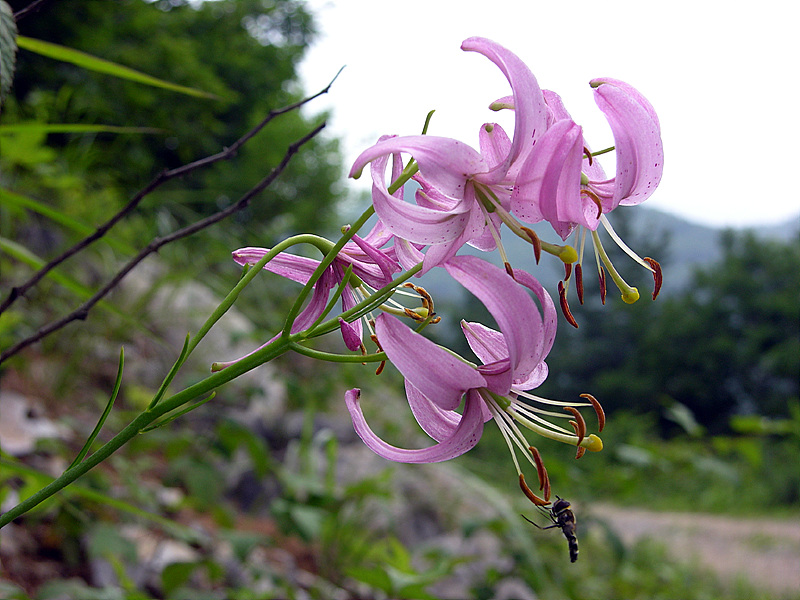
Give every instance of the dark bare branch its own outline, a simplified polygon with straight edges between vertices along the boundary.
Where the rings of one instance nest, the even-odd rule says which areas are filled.
[[[240,148],[276,117],[298,109],[305,104],[329,91],[338,74],[335,78],[322,90],[295,103],[270,111],[262,121],[228,147],[217,153],[192,162],[174,169],[162,171],[149,183],[131,198],[128,204],[88,236],[44,265],[29,279],[21,285],[12,287],[8,295],[0,306],[0,315],[18,299],[23,296],[43,278],[51,270],[102,237],[117,223],[135,210],[143,199],[167,181],[210,166],[220,161],[230,159],[235,156]]]
[[[143,260],[165,245],[193,234],[214,224],[244,209],[250,203],[251,199],[268,187],[285,169],[291,159],[303,145],[312,139],[326,126],[324,122],[313,130],[289,146],[281,162],[263,179],[246,193],[235,203],[216,213],[163,237],[154,239],[134,257],[108,282],[89,299],[68,315],[41,328],[36,332],[0,354],[0,364],[25,348],[76,320],[85,320],[90,310],[103,298],[118,285],[121,280]]]

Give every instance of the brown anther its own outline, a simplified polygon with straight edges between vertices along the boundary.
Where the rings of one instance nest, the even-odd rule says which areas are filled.
[[[540,260],[541,254],[541,242],[537,234],[532,230],[524,226],[521,226],[521,230],[528,236],[533,247],[536,264],[538,264]]]
[[[604,411],[598,400],[590,394],[584,393],[579,396],[590,401],[597,415],[598,421],[598,432],[602,432],[606,421],[606,419]]]
[[[413,320],[420,322],[424,320],[424,317],[423,317],[412,310],[408,308],[404,308],[403,310],[406,316],[407,316]]]
[[[576,456],[575,458],[577,459],[581,458],[584,454],[586,450],[584,447],[579,446],[577,449]]]
[[[531,452],[531,456],[536,467],[536,473],[539,477],[539,488],[540,490],[544,488],[544,483],[547,478],[547,469],[544,468],[544,462],[542,462],[542,456],[536,448],[535,446],[528,446],[528,448]]]
[[[599,275],[599,280],[601,301],[604,306],[606,297],[607,292],[605,270],[600,266]]]
[[[415,286],[415,290],[421,297],[424,308],[428,309],[430,313],[434,313],[434,304],[432,296],[423,287],[419,286]]]
[[[509,276],[513,279],[515,279],[513,269],[510,263],[506,262],[504,262],[505,271],[506,271]]]
[[[428,293],[426,289],[422,287],[409,282],[406,282],[403,287],[410,288],[414,290],[420,296],[423,308],[428,309],[429,313],[433,313],[434,302],[432,296]]]
[[[540,490],[544,490],[545,494],[545,499],[549,501],[550,493],[550,484],[548,475],[540,454],[536,448],[530,445],[529,449],[537,469],[537,473],[540,484]]]
[[[438,316],[430,320],[431,325],[432,324],[436,324],[440,322],[441,321],[441,317],[438,317]]]
[[[572,263],[564,263],[565,270],[565,274],[564,281],[569,280],[570,277],[572,272],[572,267],[573,267]]]
[[[584,291],[583,282],[582,267],[580,263],[575,263],[575,276],[576,290],[580,305],[583,305],[584,301]]]
[[[575,407],[569,406],[564,408],[564,410],[572,414],[576,419],[576,421],[570,421],[575,429],[578,440],[576,445],[580,445],[584,438],[587,430],[585,421],[579,411]]]
[[[571,312],[567,301],[565,289],[562,281],[560,281],[558,285],[559,297],[562,312],[569,323],[576,328],[578,328],[578,323],[574,318]]]
[[[663,281],[663,276],[661,267],[658,261],[654,259],[646,256],[643,260],[648,263],[653,270],[654,284],[654,290],[652,295],[652,299],[655,300],[659,294]]]
[[[591,153],[588,148],[584,146],[583,151],[584,149],[584,153],[588,160],[589,166],[591,166],[593,162],[593,157]]]
[[[580,194],[588,197],[594,202],[597,207],[598,211],[597,216],[598,220],[602,215],[602,203],[599,197],[595,193],[590,190],[586,189],[581,189]]]
[[[528,486],[525,481],[524,474],[520,473],[519,478],[519,484],[521,489],[526,496],[534,505],[539,506],[545,506],[551,503],[550,502],[542,499],[537,496]]]
[[[381,345],[378,340],[377,335],[371,333],[370,338],[376,345],[380,353],[384,351]],[[375,374],[379,376],[384,369],[387,361],[381,361],[381,362],[376,370]]]

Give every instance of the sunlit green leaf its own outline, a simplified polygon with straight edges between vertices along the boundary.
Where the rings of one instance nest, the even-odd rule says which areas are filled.
[[[218,99],[216,95],[197,89],[168,82],[110,61],[93,56],[83,52],[48,42],[22,36],[17,36],[17,43],[20,48],[57,60],[70,63],[86,69],[120,78],[193,96]]]
[[[0,135],[30,132],[55,133],[108,133],[131,134],[148,134],[163,133],[165,130],[149,127],[133,127],[98,124],[56,124],[35,122],[6,125],[0,125]]]

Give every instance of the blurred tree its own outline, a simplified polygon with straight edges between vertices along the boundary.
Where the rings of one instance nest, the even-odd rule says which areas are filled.
[[[49,2],[19,22],[20,34],[74,48],[130,67],[169,81],[198,88],[216,95],[216,100],[185,96],[91,72],[21,50],[11,103],[4,116],[4,123],[33,120],[53,123],[103,123],[163,129],[162,135],[49,135],[46,147],[58,150],[58,160],[68,162],[71,172],[87,179],[87,185],[119,190],[108,194],[120,204],[157,172],[221,150],[264,117],[268,111],[298,100],[303,92],[297,81],[297,66],[314,35],[312,18],[297,0],[222,0],[211,2],[121,0],[117,2]],[[158,222],[165,229],[184,224],[234,201],[267,173],[282,157],[288,144],[320,120],[294,112],[281,117],[247,145],[236,159],[169,186],[153,195],[140,209],[146,223]],[[248,243],[271,243],[277,237],[325,224],[338,197],[334,185],[341,172],[336,142],[317,139],[294,159],[281,181],[237,218],[241,227],[224,233],[230,247],[244,238],[244,224],[248,227]],[[58,205],[58,195],[41,187],[41,177],[24,177],[32,172],[6,166],[5,185],[23,193],[49,197]],[[27,5],[27,1],[11,2],[15,10]],[[115,206],[104,205],[103,218]]]
[[[653,321],[644,337],[640,357],[642,370],[653,375],[657,391],[691,408],[700,422],[713,429],[721,429],[732,414],[756,414],[779,417],[789,417],[788,400],[799,397],[800,380],[800,238],[784,243],[756,238],[753,234],[728,231],[722,235],[723,257],[720,262],[696,273],[690,292],[679,297],[665,299],[659,318]]]
[[[788,417],[788,400],[798,397],[800,380],[800,320],[798,291],[800,287],[800,238],[788,243],[759,239],[751,233],[727,231],[721,237],[723,259],[694,273],[691,284],[684,292],[660,297],[655,303],[645,296],[634,305],[622,305],[611,287],[605,307],[600,305],[587,278],[587,304],[571,307],[581,327],[577,330],[562,324],[548,362],[551,374],[539,392],[560,399],[570,399],[585,391],[595,394],[607,410],[630,409],[639,412],[658,412],[679,402],[687,407],[701,424],[713,431],[726,431],[731,415],[742,414]],[[640,283],[640,275],[627,272],[623,260],[615,261],[629,282]],[[627,233],[623,237],[629,241],[635,237]]]

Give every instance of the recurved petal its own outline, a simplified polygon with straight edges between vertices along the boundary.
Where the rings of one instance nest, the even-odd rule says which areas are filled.
[[[502,334],[499,332],[478,322],[468,322],[462,319],[461,327],[470,348],[481,361],[484,364],[495,362],[508,357],[508,349]]]
[[[388,229],[396,236],[415,243],[428,244],[442,244],[453,240],[459,236],[470,221],[469,206],[463,202],[458,202],[448,210],[440,210],[408,203],[389,194],[383,176],[388,157],[384,156],[374,160],[371,166],[373,174],[373,205],[378,216]]]
[[[481,406],[482,402],[477,392],[473,390],[467,393],[463,414],[452,435],[427,448],[419,449],[403,449],[389,444],[377,436],[368,425],[359,404],[360,390],[352,389],[345,393],[345,402],[351,416],[356,432],[370,449],[383,458],[397,462],[410,463],[428,463],[441,462],[460,456],[476,445],[482,435],[483,423]]]
[[[524,377],[524,372],[534,369],[540,361],[540,352],[536,349],[541,347],[543,332],[541,317],[533,300],[523,288],[503,270],[476,257],[464,255],[453,257],[443,265],[450,275],[479,299],[486,307],[497,323],[507,346],[511,372],[515,378]]]
[[[441,408],[447,410],[456,409],[465,391],[472,388],[484,387],[486,382],[476,369],[445,349],[412,330],[398,319],[387,314],[380,314],[376,320],[375,325],[376,333],[382,347],[391,361],[404,377],[418,390]]]
[[[497,65],[506,77],[512,89],[515,114],[515,127],[511,147],[505,161],[495,166],[483,181],[490,183],[495,183],[502,180],[512,163],[526,155],[533,143],[534,139],[543,133],[547,126],[547,110],[541,90],[535,77],[526,64],[512,52],[500,45],[488,39],[479,37],[471,37],[463,42],[461,48],[466,51],[474,51],[484,55]]]
[[[514,277],[517,282],[534,292],[539,302],[541,309],[543,333],[542,337],[541,360],[543,360],[552,348],[556,335],[558,315],[554,302],[549,294],[539,281],[529,273],[521,269],[513,269]]]
[[[616,151],[616,167],[615,188],[611,209],[620,204],[633,205],[641,203],[653,193],[661,180],[663,169],[663,147],[658,118],[650,103],[636,90],[628,84],[612,79],[597,79],[592,81],[596,102],[608,120],[614,136]]]
[[[462,416],[454,410],[446,410],[442,409],[421,393],[406,378],[405,383],[406,395],[411,409],[418,424],[430,437],[438,442],[443,441],[452,436],[461,421]]]
[[[554,123],[537,143],[521,169],[512,197],[512,210],[521,218],[530,222],[543,219],[550,223],[564,240],[576,223],[594,230],[598,227],[600,213],[597,205],[587,196],[581,194],[580,177],[584,151],[582,128],[567,118]]]
[[[307,283],[312,273],[319,265],[320,261],[287,253],[282,252],[265,265],[264,269],[303,284]],[[254,247],[245,247],[233,251],[232,256],[235,262],[240,265],[253,265],[263,258],[270,249]]]
[[[490,167],[494,167],[503,162],[509,154],[511,146],[511,141],[501,126],[496,123],[486,123],[479,129],[479,144],[482,155]]]
[[[357,235],[352,236],[352,242],[358,246],[366,256],[368,260],[353,261],[354,267],[359,266],[363,268],[368,268],[373,266],[377,266],[384,277],[379,280],[377,287],[381,287],[391,282],[393,273],[399,272],[401,268],[399,264],[388,256],[385,253]],[[344,260],[347,260],[351,257],[345,256],[340,257]],[[375,282],[367,282],[371,285],[375,285]]]
[[[358,178],[366,165],[377,158],[403,152],[412,155],[419,165],[420,173],[435,187],[445,194],[455,198],[462,198],[467,178],[472,174],[486,172],[488,167],[478,152],[463,142],[449,138],[425,135],[419,136],[405,136],[390,138],[379,142],[367,149],[356,159],[350,172],[350,177]]]

